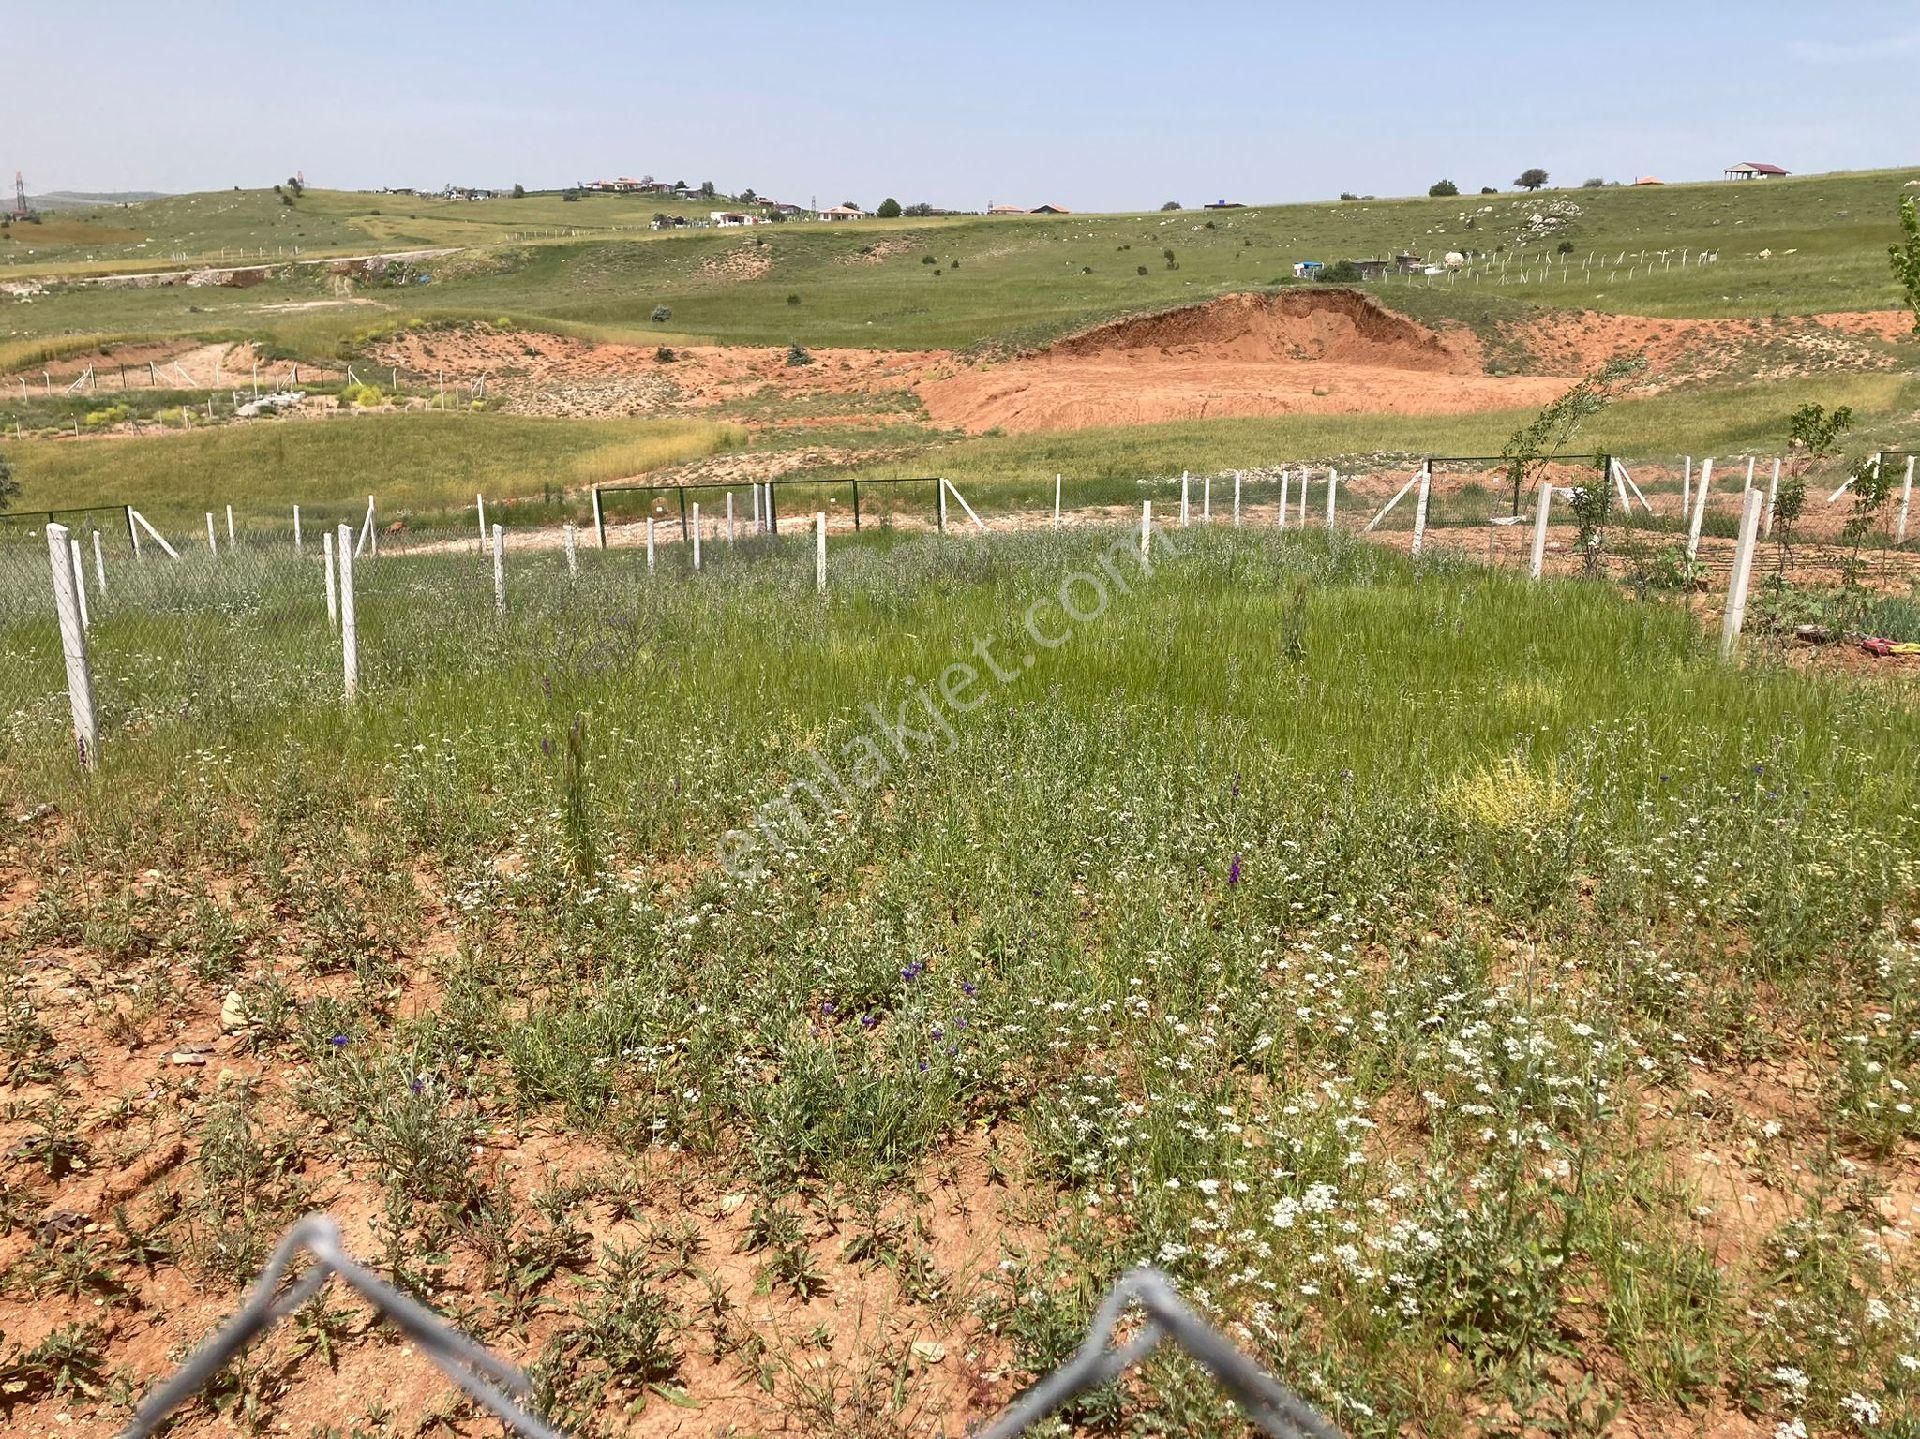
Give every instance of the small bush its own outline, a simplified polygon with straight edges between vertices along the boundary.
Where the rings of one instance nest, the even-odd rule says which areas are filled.
[[[654,323],[664,323],[670,320],[672,316],[672,309],[666,305],[658,305],[652,311],[651,318]]]
[[[795,367],[813,364],[813,358],[808,350],[796,341],[790,344],[786,359],[787,366]]]
[[[789,293],[786,298],[787,305],[799,305],[802,299],[798,293]]]
[[[656,349],[654,357],[657,363],[674,363],[677,359],[676,353],[671,347],[661,346]]]
[[[921,264],[930,266],[939,264],[935,255],[927,254],[921,257]]]
[[[1428,193],[1430,197],[1453,197],[1459,195],[1459,189],[1456,183],[1447,178],[1430,185]]]
[[[386,396],[378,387],[364,383],[356,383],[344,387],[339,394],[339,403],[346,407],[371,408],[379,406],[385,402]]]
[[[1176,200],[1169,200],[1160,207],[1162,212],[1178,212],[1183,208],[1180,202]]]
[[[102,428],[122,423],[130,418],[129,408],[123,405],[113,405],[101,409],[89,411],[85,416],[84,423],[87,428]]]
[[[1139,276],[1146,276],[1150,273],[1149,268],[1145,265],[1138,265],[1136,271]]]
[[[1344,191],[1339,195],[1342,202],[1356,201],[1360,198],[1356,193]]]

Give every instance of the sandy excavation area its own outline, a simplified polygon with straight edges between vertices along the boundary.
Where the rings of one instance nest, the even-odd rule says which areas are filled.
[[[1267,295],[1239,294],[1180,311],[1108,324],[1007,364],[977,367],[922,383],[917,389],[934,421],[973,432],[994,428],[1022,432],[1230,417],[1317,413],[1438,414],[1545,403],[1570,382],[1557,376],[1499,378],[1485,374],[1478,346],[1464,330],[1442,336],[1351,291],[1293,291]]]

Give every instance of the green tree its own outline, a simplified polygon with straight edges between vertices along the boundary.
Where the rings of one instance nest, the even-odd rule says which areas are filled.
[[[1645,370],[1648,360],[1642,355],[1617,355],[1544,407],[1537,416],[1508,439],[1501,456],[1511,480],[1511,512],[1518,514],[1523,491],[1555,455],[1563,452],[1585,421],[1605,409],[1625,384]],[[1607,491],[1608,478],[1603,478],[1596,487],[1602,502]],[[1597,554],[1587,556],[1590,568],[1597,565]]]
[[[1912,196],[1901,199],[1899,206],[1899,219],[1904,235],[1903,241],[1888,249],[1896,281],[1901,285],[1908,305],[1914,312],[1914,334],[1920,338],[1920,213]]]
[[[523,184],[515,183],[512,188],[511,194],[512,198],[517,199],[525,198],[526,192]]]
[[[1514,183],[1518,187],[1532,192],[1548,184],[1549,174],[1545,169],[1535,167],[1524,170]]]
[[[896,199],[889,197],[881,202],[875,213],[878,218],[898,218],[902,213],[902,206]]]
[[[712,200],[716,195],[716,188],[712,180],[705,180],[700,184],[699,191],[700,197],[705,200]]]
[[[1832,454],[1841,436],[1852,427],[1852,410],[1844,405],[1830,410],[1814,402],[1798,408],[1789,419],[1788,459],[1773,504],[1773,533],[1780,539],[1776,575],[1783,578],[1799,520],[1804,514],[1808,473],[1819,461]]]
[[[1458,196],[1460,192],[1457,184],[1449,179],[1444,179],[1431,185],[1428,192],[1429,196],[1437,198]]]
[[[1176,200],[1170,200],[1162,204],[1160,208],[1162,212],[1175,212],[1179,211],[1183,208],[1180,202]]]
[[[1341,284],[1358,284],[1362,278],[1359,268],[1350,260],[1343,259],[1324,266],[1314,274],[1317,281],[1324,283]]]

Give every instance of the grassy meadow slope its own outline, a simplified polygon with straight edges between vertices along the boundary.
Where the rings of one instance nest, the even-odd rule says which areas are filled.
[[[1484,272],[1478,283],[1395,279],[1378,287],[1384,299],[1421,317],[1487,322],[1541,304],[1653,315],[1761,315],[1891,307],[1898,299],[1883,254],[1896,235],[1895,204],[1920,173],[1900,170],[1764,182],[1265,206],[1209,213],[872,221],[836,226],[799,222],[759,230],[655,234],[642,228],[656,201],[536,198],[469,204],[310,191],[289,209],[267,194],[180,197],[98,216],[99,224],[149,221],[143,256],[229,244],[300,243],[341,250],[453,244],[474,247],[456,260],[423,266],[431,283],[345,288],[336,278],[309,270],[247,290],[56,288],[27,306],[8,306],[0,346],[69,333],[256,336],[311,358],[337,353],[368,332],[420,320],[486,318],[623,338],[658,333],[745,343],[923,348],[1032,342],[1126,310],[1165,306],[1281,280],[1295,261],[1470,248],[1507,255],[1508,281]],[[1575,247],[1566,278],[1541,286],[1537,268],[1563,241]],[[1543,239],[1530,221],[1556,207],[1579,207]],[[1720,257],[1706,267],[1679,263],[1706,248]],[[673,310],[665,325],[649,319],[660,304]]]

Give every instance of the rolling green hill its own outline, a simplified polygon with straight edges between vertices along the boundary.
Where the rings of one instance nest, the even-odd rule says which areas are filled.
[[[346,285],[316,266],[247,289],[112,289],[56,283],[30,306],[4,305],[0,344],[71,334],[232,336],[263,339],[292,355],[335,356],[365,335],[416,321],[480,318],[626,338],[658,334],[733,342],[913,348],[1032,343],[1111,315],[1284,281],[1297,261],[1474,251],[1485,255],[1470,274],[1376,281],[1382,299],[1419,316],[1484,323],[1544,305],[1666,316],[1761,316],[1889,307],[1899,300],[1885,261],[1899,197],[1920,185],[1920,169],[1772,181],[1290,205],[1165,214],[788,223],[754,230],[652,233],[646,223],[657,209],[703,214],[710,202],[670,205],[645,197],[597,197],[572,203],[550,195],[472,203],[310,190],[290,207],[268,190],[179,197],[60,218],[61,246],[40,246],[18,225],[0,275],[35,273],[31,260],[158,267],[169,256],[269,251],[337,253],[452,245],[464,253],[386,283]]]

